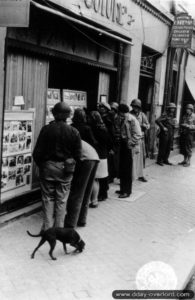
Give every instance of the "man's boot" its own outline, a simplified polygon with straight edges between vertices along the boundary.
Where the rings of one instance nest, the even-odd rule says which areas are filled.
[[[184,160],[181,162],[177,164],[179,165],[185,165],[187,162],[188,158],[185,156],[184,155]]]
[[[190,165],[190,161],[191,157],[187,157],[186,163],[182,165],[185,167],[189,167]]]

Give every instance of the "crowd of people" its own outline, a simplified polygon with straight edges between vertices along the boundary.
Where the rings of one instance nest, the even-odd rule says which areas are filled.
[[[142,102],[138,99],[134,99],[131,103],[131,107],[124,103],[99,103],[96,111],[87,112],[85,109],[79,108],[75,110],[71,125],[66,124],[71,112],[70,108],[65,102],[60,102],[55,105],[52,111],[55,120],[43,127],[37,140],[33,153],[34,160],[39,169],[39,175],[43,207],[43,219],[42,232],[52,227],[61,227],[74,228],[77,226],[85,226],[87,222],[88,207],[97,208],[100,201],[105,201],[108,197],[109,184],[118,178],[120,183],[120,187],[116,192],[118,198],[125,198],[130,197],[132,190],[132,184],[133,180],[147,181],[144,175],[146,152],[145,142],[147,132],[150,127],[147,117],[142,111]],[[157,165],[171,164],[168,159],[173,145],[174,130],[178,125],[175,117],[176,107],[174,103],[170,103],[165,114],[156,120],[160,131],[158,135],[159,139],[159,151],[157,161]],[[195,118],[192,105],[187,105],[181,126],[181,150],[184,157],[183,166],[189,166],[192,153],[192,131],[195,130]]]

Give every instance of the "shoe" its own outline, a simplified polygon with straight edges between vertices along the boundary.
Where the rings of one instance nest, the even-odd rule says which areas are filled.
[[[186,164],[186,161],[181,161],[183,162],[178,163],[178,165],[182,165]]]
[[[119,195],[118,198],[128,198],[130,195],[131,194],[123,193]]]
[[[189,167],[191,165],[189,164],[191,163],[187,162],[182,165],[185,167]]]
[[[163,163],[167,165],[174,165],[168,161],[164,161]]]
[[[147,182],[147,179],[144,177],[139,177],[138,180],[142,182]]]
[[[99,199],[98,197],[98,202],[105,201],[107,200],[107,197],[100,197]]]
[[[165,165],[161,162],[158,161],[155,163],[161,166],[163,166]]]
[[[120,190],[116,190],[115,193],[118,194],[122,194],[122,191]]]
[[[98,206],[98,204],[96,204],[90,203],[89,206],[91,208],[97,208]]]
[[[77,225],[79,227],[85,227],[86,225],[86,223],[78,222]]]

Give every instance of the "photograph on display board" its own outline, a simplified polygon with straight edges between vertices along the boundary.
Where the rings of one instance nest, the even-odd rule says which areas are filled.
[[[19,130],[26,131],[27,125],[27,121],[20,121],[19,124]]]
[[[47,91],[47,97],[46,114],[46,123],[48,123],[54,119],[53,116],[52,112],[52,108],[53,108],[55,104],[61,101],[61,98],[60,89],[55,89],[49,88]]]
[[[2,160],[2,167],[7,167],[8,165],[8,157],[3,157]]]
[[[63,101],[68,103],[70,106],[74,106],[85,107],[87,106],[87,93],[83,91],[69,90],[63,89]]]
[[[16,185],[17,187],[25,184],[23,175],[20,174],[16,176]]]
[[[26,149],[29,150],[31,149],[32,145],[32,135],[27,135],[26,142]]]

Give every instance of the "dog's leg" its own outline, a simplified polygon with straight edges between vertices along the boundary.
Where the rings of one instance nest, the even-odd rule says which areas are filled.
[[[37,247],[36,247],[31,255],[32,260],[33,259],[37,250],[46,242],[45,238],[42,238]]]
[[[63,243],[63,247],[66,254],[69,254],[67,251],[66,243]]]
[[[58,259],[53,256],[53,251],[56,245],[56,240],[50,240],[48,241],[50,245],[50,249],[49,254],[53,261],[54,260]]]

